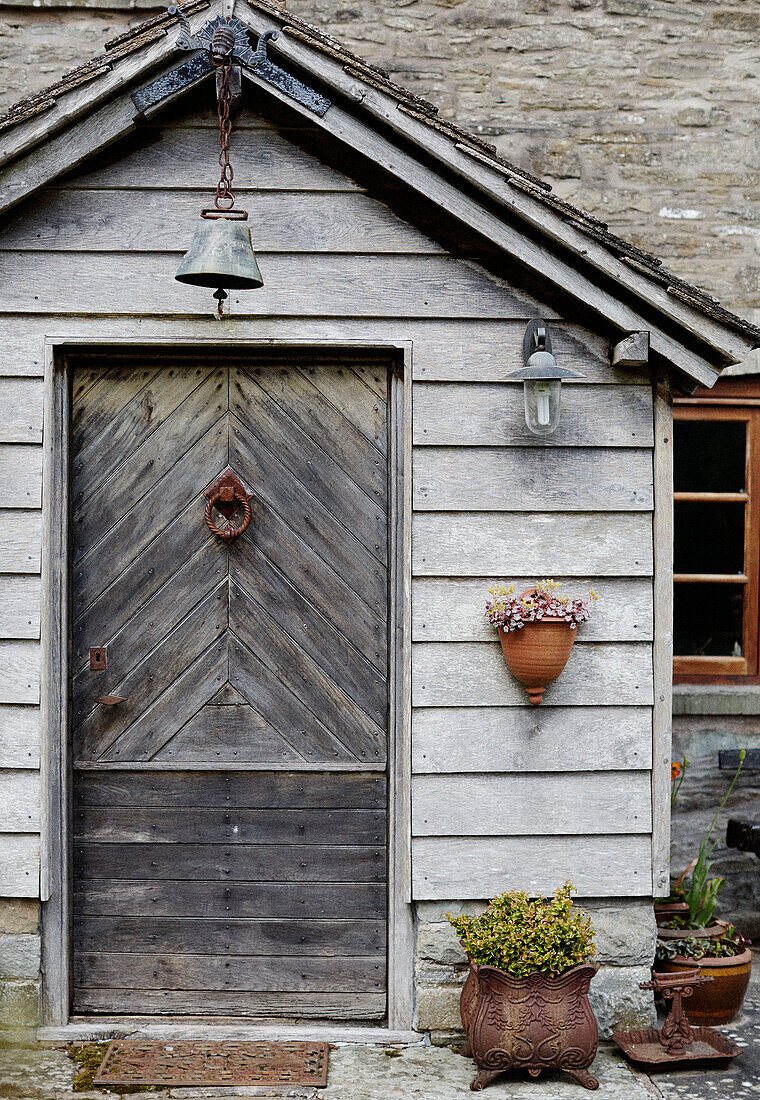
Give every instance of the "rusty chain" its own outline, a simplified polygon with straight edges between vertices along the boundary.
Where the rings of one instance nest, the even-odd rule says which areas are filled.
[[[221,86],[218,99],[219,141],[220,149],[219,162],[221,173],[216,192],[215,205],[218,210],[232,210],[235,201],[232,186],[234,174],[229,158],[230,137],[232,128],[230,113],[232,97],[230,83],[234,37],[228,30],[225,36],[225,28],[219,28],[215,35],[216,41],[212,45],[212,60],[216,68],[221,69]]]

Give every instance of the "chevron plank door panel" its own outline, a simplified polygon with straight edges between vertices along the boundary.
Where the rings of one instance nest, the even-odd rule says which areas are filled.
[[[385,1015],[388,674],[388,366],[358,355],[352,364],[315,356],[130,358],[82,357],[72,376],[71,533],[71,697],[74,807],[73,1004],[74,1012],[375,1019]],[[227,542],[211,532],[204,521],[205,491],[229,467],[251,492],[252,520],[246,532]],[[106,670],[90,670],[90,647],[106,646]]]

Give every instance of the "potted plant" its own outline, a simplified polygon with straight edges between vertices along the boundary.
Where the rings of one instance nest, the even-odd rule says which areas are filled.
[[[700,974],[709,976],[714,980],[702,986],[695,986],[691,997],[685,1004],[685,1010],[690,1020],[696,1024],[711,1026],[727,1024],[735,1017],[742,1005],[750,978],[753,956],[746,940],[729,924],[719,935],[712,938],[684,936],[680,939],[659,940],[656,952],[656,967],[657,971],[676,972],[698,969]]]
[[[547,579],[536,582],[534,587],[527,589],[519,596],[514,595],[515,587],[498,585],[489,589],[489,599],[486,604],[486,614],[491,624],[498,629],[502,650],[510,671],[527,688],[530,704],[537,705],[541,704],[546,687],[560,675],[568,660],[575,639],[577,624],[588,620],[590,613],[590,601],[597,598],[592,589],[589,600],[573,599],[557,591],[561,586],[559,582]]]
[[[692,938],[717,938],[725,932],[727,924],[714,918],[719,892],[725,881],[722,877],[708,878],[712,862],[709,858],[719,841],[711,839],[717,820],[733,790],[744,763],[745,751],[741,750],[739,756],[739,764],[724,797],[714,815],[706,833],[700,842],[698,853],[674,883],[668,903],[671,908],[669,913],[661,913],[658,922],[658,937],[664,940],[669,939],[676,940],[682,938],[685,931]],[[685,756],[683,762],[672,766],[671,811],[674,806],[688,766],[688,761]],[[690,875],[690,882],[686,885],[686,879]]]
[[[589,984],[599,968],[593,960],[594,944],[590,919],[572,905],[573,886],[567,882],[550,898],[531,899],[523,892],[515,891],[495,897],[480,917],[448,916],[468,957],[470,970],[460,997],[460,1012],[467,1040],[463,1053],[474,1058],[479,1070],[470,1089],[479,1091],[507,1070],[524,1068],[534,1078],[547,1068],[562,1068],[586,1088],[595,1089],[599,1083],[588,1071],[598,1049],[598,1029],[588,998]]]

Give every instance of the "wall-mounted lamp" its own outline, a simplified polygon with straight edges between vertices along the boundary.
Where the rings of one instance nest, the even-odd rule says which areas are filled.
[[[563,379],[584,377],[579,372],[559,366],[551,351],[551,341],[544,321],[536,319],[528,323],[523,342],[523,355],[524,367],[509,374],[506,378],[523,382],[525,421],[528,429],[537,436],[551,435],[556,429],[560,419],[561,385]]]

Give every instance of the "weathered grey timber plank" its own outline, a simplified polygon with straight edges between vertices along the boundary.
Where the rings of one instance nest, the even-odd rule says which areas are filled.
[[[519,513],[458,515],[443,513],[417,513],[413,521],[413,573],[419,576],[488,576],[532,573],[537,576],[560,576],[580,570],[601,576],[651,576],[653,567],[652,532],[651,517],[645,513],[617,514],[537,514]]]
[[[74,896],[74,909],[80,917],[132,915],[139,912],[150,916],[228,918],[231,911],[240,918],[278,919],[296,914],[300,919],[379,919],[386,915],[387,889],[383,883],[265,883],[227,883],[222,891],[216,882],[171,880],[164,881],[103,879],[90,881]]]
[[[341,464],[342,455],[339,443],[328,449],[336,451],[334,457],[300,429],[293,417],[252,380],[250,375],[233,367],[230,374],[230,410],[257,440],[275,454],[302,486],[354,535],[384,565],[387,557],[387,477],[384,462],[376,455],[372,467],[360,454],[357,458],[371,473],[364,474],[361,487]]]
[[[287,582],[258,551],[254,544],[248,542],[245,553],[233,553],[231,560],[231,576],[240,588],[265,611],[298,645],[302,646],[339,687],[380,726],[385,726],[387,703],[387,670],[382,657],[386,647],[376,644],[386,640],[372,638],[370,652],[366,654],[359,650],[330,624],[299,591]]]
[[[154,762],[163,762],[167,767],[171,761],[180,768],[194,762],[200,765],[212,763],[217,767],[224,763],[240,767],[243,763],[272,767],[300,766],[304,763],[300,754],[248,703],[222,707],[206,703],[150,758]]]
[[[503,578],[485,578],[469,579],[421,577],[414,580],[412,587],[413,635],[414,641],[494,641],[497,635],[485,616],[485,606],[490,586],[505,583]],[[647,641],[653,638],[652,581],[648,578],[614,578],[598,580],[590,577],[572,577],[565,582],[562,590],[573,596],[586,598],[591,588],[600,598],[592,606],[591,618],[582,626],[583,641]],[[535,584],[536,577],[508,577],[518,595]]]
[[[0,448],[0,488],[2,492],[2,506],[8,508],[39,508],[41,504],[42,478],[42,448],[37,445],[24,445],[2,444]]]
[[[33,833],[40,831],[40,779],[38,770],[28,770],[12,769],[0,771],[0,804],[3,808],[3,832],[8,833]]]
[[[109,679],[107,670],[97,675],[103,679],[104,693],[122,695],[125,701],[113,707],[98,706],[74,725],[74,759],[98,759],[108,752],[108,759],[140,759],[143,750],[132,740],[118,745],[118,740],[176,680],[178,675],[194,661],[226,631],[228,595],[226,581],[220,587],[202,598],[192,610],[138,666],[117,682]],[[176,728],[183,723],[180,716],[175,716]],[[186,717],[191,717],[194,711],[190,710]]]
[[[231,298],[232,312],[237,316],[280,315],[284,316],[445,317],[509,317],[518,307],[510,288],[472,263],[435,255],[407,256],[309,254],[258,253],[257,258],[266,283],[255,294],[236,292]],[[190,231],[186,241],[178,240],[176,253],[117,254],[59,253],[54,271],[44,253],[6,252],[3,259],[5,281],[0,313],[29,313],[43,311],[51,315],[73,313],[213,315],[207,290],[174,282],[174,275],[184,249],[190,246]],[[31,300],[26,288],[32,284],[39,290]]]
[[[28,510],[0,510],[0,571],[6,573],[39,574],[41,563],[41,512]]]
[[[74,988],[74,1011],[132,1015],[143,1013],[167,1014],[222,1015],[233,1013],[237,1016],[258,1018],[280,1016],[337,1020],[381,1019],[385,1014],[386,997],[384,993],[295,993],[287,992],[265,993],[258,991],[253,998],[249,992],[237,993],[233,991],[195,991],[100,989],[86,989]]]
[[[314,919],[261,921],[227,918],[218,920],[130,915],[121,917],[90,917],[74,922],[74,950],[99,953],[106,944],[118,944],[120,951],[139,953],[228,955],[327,956],[385,956],[386,921],[340,919],[325,921]]]
[[[213,133],[193,127],[174,127],[141,130],[142,142],[120,158],[79,173],[61,185],[72,189],[128,189],[140,191],[186,189],[208,190],[208,157],[218,155]],[[274,129],[236,131],[235,151],[236,155],[235,178],[250,181],[259,190],[281,191],[285,183],[289,189],[303,191],[354,192],[363,189],[348,177],[294,146],[291,140]],[[197,214],[202,201],[196,195],[193,213]],[[249,216],[257,219],[253,207]]]
[[[128,405],[143,389],[160,376],[159,364],[144,364],[137,368],[131,363],[112,366],[110,354],[102,353],[82,367],[75,368],[72,379],[71,440],[72,451],[77,456],[74,465],[74,471],[78,473],[87,467],[86,460],[90,448],[103,430],[108,428],[114,416]]]
[[[513,678],[506,665],[498,642],[488,643],[416,643],[413,648],[413,702],[415,706],[521,706],[527,703],[526,689]],[[603,643],[582,643],[575,646],[564,672],[547,690],[542,706],[620,705],[649,706],[653,703],[652,680],[652,644]]]
[[[40,635],[40,580],[38,576],[4,575],[0,577],[0,638],[11,639],[37,639]]]
[[[314,709],[322,722],[356,759],[368,762],[376,762],[385,758],[386,744],[385,720],[387,704],[387,683],[375,672],[369,687],[373,695],[367,707],[355,703],[322,668],[321,664],[285,633],[272,618],[237,585],[232,583],[230,599],[230,628],[244,645],[307,706]],[[295,747],[299,748],[299,740],[295,729]]]
[[[384,418],[380,417],[375,439],[369,442],[355,422],[363,423],[365,417],[362,409],[348,415],[338,411],[300,371],[285,368],[267,369],[254,368],[249,372],[258,384],[304,432],[313,442],[328,452],[338,465],[370,498],[387,510],[388,493],[387,488],[387,429]],[[378,403],[365,388],[364,405],[377,408]]]
[[[611,350],[611,362],[613,366],[630,367],[638,367],[648,363],[650,347],[650,335],[648,331],[638,331],[630,334],[617,343]]]
[[[417,511],[504,511],[545,511],[562,512],[651,511],[653,506],[652,454],[649,450],[578,448],[543,449],[538,446],[521,448],[417,447],[414,456],[414,506]]]
[[[649,834],[651,830],[650,774],[644,771],[576,772],[569,773],[525,774],[416,775],[412,783],[413,836],[501,836]]]
[[[265,810],[231,809],[227,805],[214,809],[192,807],[145,811],[139,807],[81,807],[74,813],[74,836],[92,841],[107,841],[115,843],[196,843],[228,845],[233,844],[331,844],[339,837],[342,844],[369,845],[383,842],[385,831],[385,813],[379,809],[323,810],[269,809]]]
[[[46,188],[36,194],[33,227],[27,213],[13,215],[0,231],[0,250],[61,251],[176,251],[178,226],[194,224],[203,201],[197,190],[185,189],[183,182],[168,190],[150,189],[150,219],[146,218],[146,198],[143,190],[86,190],[76,180],[76,189]],[[391,212],[387,206],[358,191],[311,191],[305,197],[296,182],[286,177],[278,181],[283,190],[258,190],[265,186],[258,177],[239,176],[236,169],[236,193],[240,205],[248,210],[254,232],[254,246],[257,251],[441,254],[445,249]],[[235,142],[240,140],[240,130],[235,119]]]
[[[0,768],[39,768],[40,758],[41,723],[39,707],[30,706],[0,705]]]
[[[0,380],[0,408],[4,411],[0,420],[0,443],[14,443],[39,444],[42,439],[43,407],[44,387],[42,382],[25,378],[21,379],[8,378]]]
[[[311,882],[379,882],[385,877],[385,850],[383,846],[344,847],[336,845],[237,845],[227,848],[217,845],[167,844],[103,844],[79,840],[74,845],[74,873],[83,880],[108,878],[179,879],[203,879],[216,882],[241,881],[290,882],[297,876]]]
[[[414,441],[416,445],[494,446],[515,447],[536,446],[537,440],[525,424],[522,386],[514,383],[482,382],[471,381],[466,384],[455,382],[419,382],[415,385],[414,418]],[[651,447],[653,443],[651,386],[609,385],[602,389],[590,385],[565,384],[562,390],[560,422],[554,434],[541,439],[541,447]]]
[[[655,643],[653,652],[654,682],[652,801],[653,815],[652,857],[653,863],[653,893],[655,897],[668,897],[670,890],[670,767],[672,756],[673,589],[671,578],[673,567],[673,416],[671,391],[666,375],[660,373],[654,383],[655,473],[655,508],[653,520],[655,554],[659,569],[654,584]]]
[[[177,448],[202,434],[204,424],[206,430],[226,407],[227,371],[188,366],[164,369],[152,384],[148,383],[126,406],[112,413],[104,429],[78,452],[75,464],[79,489],[72,502],[77,522],[82,522],[80,515],[85,491],[90,509],[97,507],[102,510],[106,502],[102,491],[112,477],[118,477],[119,498],[126,494],[123,473],[117,468],[126,463],[131,467],[140,462],[140,480],[148,487],[159,475],[155,470],[158,450],[162,459],[158,465],[160,470],[168,457],[177,453]],[[135,501],[128,497],[121,503],[122,513]],[[179,435],[183,427],[186,435]]]
[[[414,897],[419,900],[460,898],[485,899],[512,889],[524,890],[533,896],[550,894],[568,878],[583,897],[651,896],[651,844],[649,836],[532,837],[427,837],[413,839]]]
[[[40,665],[41,659],[40,646],[37,641],[22,640],[20,641],[0,641],[0,703],[38,704],[40,700]]]
[[[350,417],[360,432],[384,455],[388,452],[387,429],[387,415],[388,380],[387,373],[375,368],[355,366],[352,370],[341,364],[332,369],[316,367],[307,363],[299,363],[300,372],[317,392],[346,417]],[[367,389],[371,391],[372,401],[367,400]]]
[[[332,773],[328,771],[311,773],[263,772],[182,772],[125,772],[80,774],[77,779],[76,805],[109,806],[197,807],[218,806],[253,808],[378,809],[386,804],[386,780],[383,774],[355,772]]]
[[[16,834],[0,833],[0,851],[2,855],[0,862],[0,897],[23,898],[39,896],[40,840],[37,834]]]
[[[195,658],[195,649],[186,644],[178,659],[174,677],[163,692],[151,701],[136,708],[137,718],[99,757],[104,760],[148,760],[171,739],[187,718],[192,716],[227,679],[228,669],[228,649],[225,637],[217,637],[215,643]],[[218,602],[226,600],[227,593],[223,590]]]
[[[278,455],[266,447],[234,416],[230,421],[230,463],[245,470],[256,490],[257,503],[264,500],[311,547],[323,562],[322,570],[334,572],[362,596],[379,617],[387,602],[387,573],[383,563],[349,530],[342,525],[280,460]]]
[[[418,708],[413,715],[413,772],[418,773],[478,773],[485,772],[542,773],[572,771],[648,770],[651,766],[652,713],[650,707],[554,707],[543,705],[539,707],[460,707]]]
[[[231,628],[233,635],[230,642],[230,681],[303,760],[311,760],[318,763],[357,761],[357,754],[350,737],[344,739],[339,722],[336,727],[330,716],[315,715],[301,695],[311,696],[309,691],[298,693],[294,690],[294,676],[285,681],[276,663],[265,660],[267,648],[266,641],[258,641],[256,653],[234,633],[236,628],[234,623]]]
[[[176,569],[176,560],[169,565],[176,574],[170,583],[162,585],[154,595],[133,603],[121,604],[118,613],[106,620],[108,627],[105,636],[96,629],[97,613],[86,612],[75,628],[72,647],[73,693],[77,710],[92,705],[94,698],[103,693],[89,669],[89,645],[95,636],[103,638],[94,644],[109,645],[107,674],[110,680],[123,678],[181,619],[197,602],[199,594],[216,588],[226,575],[226,563],[217,546],[210,541]]]

